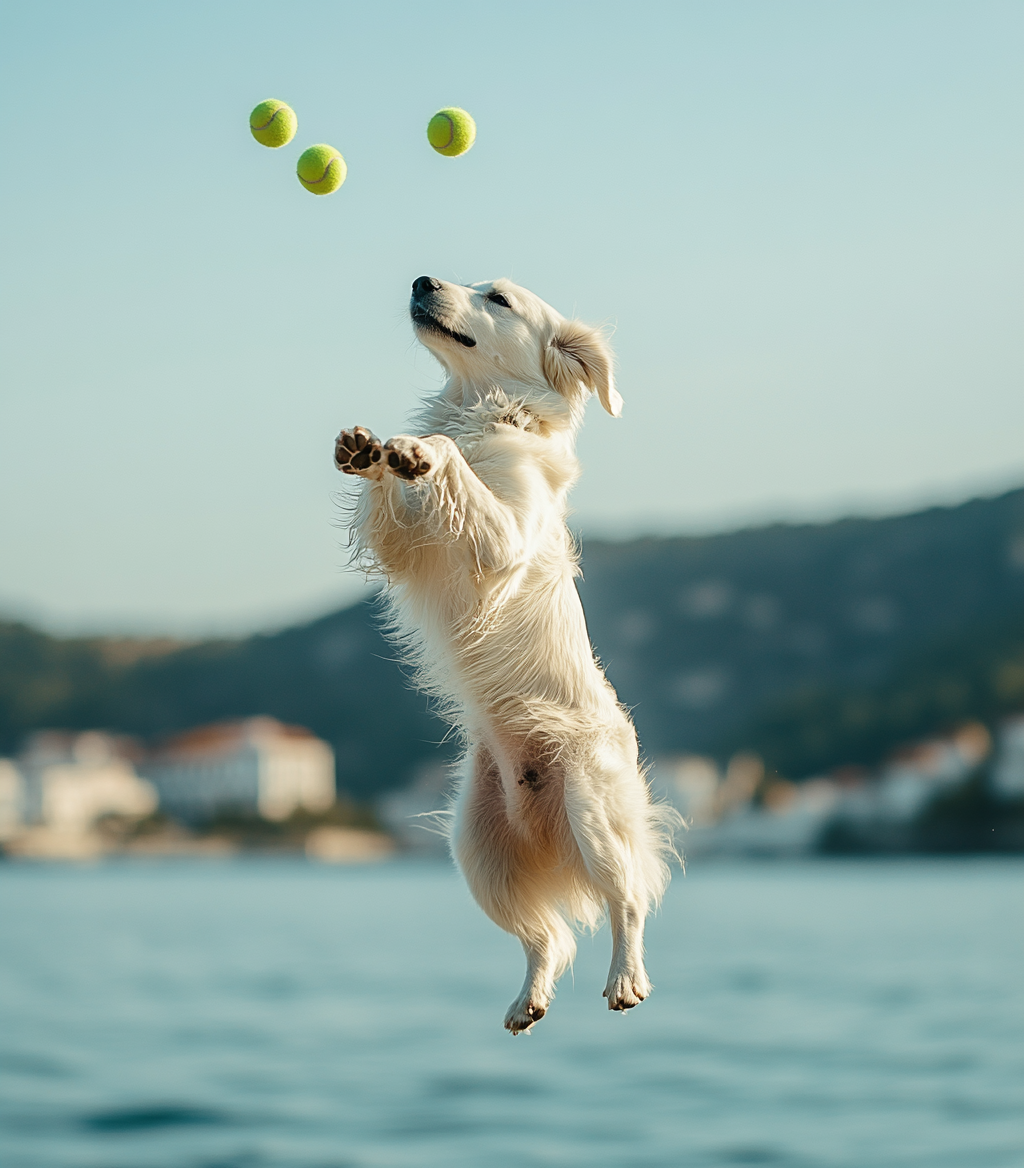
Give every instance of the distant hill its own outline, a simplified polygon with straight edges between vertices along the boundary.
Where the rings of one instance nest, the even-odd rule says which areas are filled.
[[[920,739],[973,719],[993,726],[1006,714],[1024,710],[1024,611],[975,623],[951,635],[931,640],[907,653],[874,685],[813,684],[757,711],[739,730],[724,734],[718,745],[726,752],[738,742],[762,755],[769,767],[785,775],[804,777],[846,764],[873,766],[898,744]]]
[[[884,519],[849,519],[821,525],[780,525],[702,538],[643,539],[630,543],[586,543],[583,597],[594,642],[623,700],[631,705],[644,745],[653,753],[686,749],[718,752],[764,740],[760,716],[772,710],[776,723],[797,697],[807,717],[818,695],[883,691],[896,670],[916,667],[908,659],[933,647],[959,643],[967,652],[975,629],[994,639],[1024,613],[1024,489],[996,497]],[[806,762],[794,751],[783,769],[799,777]],[[839,755],[827,757],[829,766],[847,761]],[[825,765],[826,752],[815,755],[815,766]],[[929,729],[922,721],[913,732]]]
[[[852,519],[821,525],[779,525],[714,536],[585,543],[582,594],[593,641],[623,701],[632,708],[647,754],[700,750],[725,755],[741,747],[758,748],[779,771],[797,777],[847,762],[872,762],[901,740],[930,732],[965,716],[992,718],[1005,709],[1024,707],[1024,693],[1013,680],[1024,662],[1024,489],[998,497],[886,519]],[[260,713],[307,725],[336,746],[340,784],[358,797],[403,785],[420,765],[452,756],[453,744],[439,746],[446,729],[406,685],[392,650],[377,628],[373,602],[363,602],[305,625],[272,634],[187,645],[168,641],[54,638],[20,624],[0,623],[0,752],[11,752],[32,728],[101,726],[150,738],[201,722]]]

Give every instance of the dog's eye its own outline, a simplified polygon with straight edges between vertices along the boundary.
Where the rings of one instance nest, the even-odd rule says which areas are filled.
[[[511,305],[507,298],[503,295],[499,293],[491,293],[488,298],[491,302],[510,309]]]

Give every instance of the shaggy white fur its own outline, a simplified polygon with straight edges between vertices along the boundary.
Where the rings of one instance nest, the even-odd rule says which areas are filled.
[[[450,826],[451,850],[477,902],[496,923],[519,938],[527,955],[526,981],[504,1020],[513,1035],[527,1030],[547,1011],[558,978],[575,956],[574,925],[596,928],[607,910],[614,948],[605,994],[611,1010],[629,1010],[652,990],[643,963],[643,924],[669,882],[675,812],[652,803],[639,762],[635,730],[594,657],[574,580],[579,556],[566,524],[567,494],[579,473],[573,445],[591,392],[614,417],[621,412],[609,347],[600,332],[564,318],[530,292],[504,280],[463,287],[421,276],[414,284],[410,311],[418,337],[448,372],[448,381],[414,421],[415,436],[398,436],[383,444],[362,427],[341,431],[335,448],[337,468],[364,479],[354,504],[353,541],[363,565],[386,576],[394,630],[410,653],[418,680],[464,734],[467,748]]]

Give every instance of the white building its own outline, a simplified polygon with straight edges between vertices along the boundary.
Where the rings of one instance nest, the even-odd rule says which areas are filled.
[[[161,809],[170,815],[192,823],[207,820],[222,811],[256,814],[270,820],[284,820],[296,810],[323,811],[335,802],[335,768],[332,748],[303,727],[285,725],[270,717],[256,717],[240,721],[203,726],[183,733],[169,742],[145,764],[142,770],[158,791]]]
[[[910,822],[941,792],[957,786],[987,757],[991,748],[991,738],[985,727],[978,723],[969,723],[959,728],[951,738],[930,740],[907,747],[897,752],[883,768],[877,790],[878,810],[881,818],[889,822]]]
[[[398,840],[404,850],[424,855],[448,856],[447,829],[449,825],[454,779],[451,768],[441,763],[429,763],[420,768],[409,788],[387,793],[376,804],[377,817],[393,837]]]
[[[828,778],[814,778],[796,785],[781,780],[771,784],[764,790],[764,802],[758,807],[746,805],[708,829],[692,831],[683,841],[684,849],[695,855],[706,853],[784,857],[806,854],[814,850],[840,799],[839,785]]]
[[[764,763],[757,755],[742,751],[731,758],[723,775],[713,759],[695,755],[677,756],[658,760],[649,777],[651,789],[656,799],[668,802],[682,815],[688,826],[696,828],[708,827],[746,810],[764,777]]]
[[[21,773],[10,759],[0,759],[0,842],[11,838],[19,829],[23,821],[23,802],[24,786]]]
[[[125,741],[101,732],[72,733],[44,731],[32,735],[18,761],[22,782],[20,794],[20,818],[25,825],[42,825],[62,831],[84,832],[105,815],[140,818],[153,812],[157,804],[156,793],[150,784],[139,778],[127,754]]]
[[[1024,714],[1007,720],[1001,725],[998,737],[999,750],[992,772],[992,785],[997,795],[1005,799],[1018,799],[1024,797]]]
[[[717,764],[713,759],[695,755],[685,755],[659,759],[649,776],[650,787],[656,799],[667,801],[681,814],[688,825],[703,827],[715,822],[719,816],[718,794],[721,781]]]

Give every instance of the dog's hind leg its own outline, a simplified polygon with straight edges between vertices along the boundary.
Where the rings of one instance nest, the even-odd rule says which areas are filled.
[[[612,937],[612,959],[604,993],[610,1010],[624,1011],[635,1007],[650,994],[652,988],[645,968],[643,938],[646,915],[660,899],[670,874],[662,856],[665,847],[657,825],[659,812],[651,806],[646,785],[634,762],[609,769],[595,766],[586,773],[566,774],[565,794],[567,815],[589,877],[607,905]]]
[[[498,763],[486,746],[478,746],[470,757],[458,799],[452,837],[452,851],[478,904],[497,925],[519,938],[527,957],[527,970],[522,990],[507,1012],[504,1026],[514,1034],[526,1031],[545,1014],[554,994],[555,982],[574,957],[575,947],[574,935],[559,910],[550,862],[535,842],[519,833],[511,823]]]
[[[527,1030],[545,1014],[554,996],[556,979],[575,953],[575,941],[563,918],[553,913],[548,920],[539,922],[540,929],[520,938],[527,960],[527,969],[522,989],[507,1011],[503,1026],[514,1035]]]
[[[652,987],[645,969],[643,937],[647,908],[631,898],[615,899],[609,898],[609,915],[613,944],[612,958],[607,982],[603,994],[610,1010],[626,1011],[637,1005],[651,993]]]

